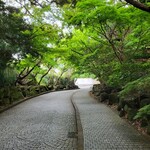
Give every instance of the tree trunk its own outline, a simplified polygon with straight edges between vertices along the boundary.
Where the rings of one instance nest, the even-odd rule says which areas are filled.
[[[65,72],[65,70],[62,71],[62,72],[55,83],[55,85],[57,85],[60,79]]]
[[[35,67],[37,67],[41,63],[41,60],[36,63],[31,69],[28,69],[28,70],[25,75],[22,75],[25,70],[27,68],[23,69],[23,71],[21,71],[21,73],[18,76],[16,80],[16,85],[17,83],[22,84],[22,82],[21,81],[24,79],[35,69]],[[29,68],[29,67],[28,68]]]
[[[43,74],[38,83],[39,86],[42,80],[49,72],[52,68],[53,67],[49,67],[49,68],[45,74]]]

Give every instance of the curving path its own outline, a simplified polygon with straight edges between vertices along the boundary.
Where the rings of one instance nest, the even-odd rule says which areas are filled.
[[[55,92],[43,95],[32,99],[18,105],[0,114],[0,150],[77,150],[77,140],[74,134],[76,131],[76,127],[74,109],[70,100],[70,98],[74,91],[63,91],[61,92]]]
[[[114,112],[108,107],[103,104],[97,103],[94,99],[89,96],[89,89],[83,89],[81,90],[67,91],[55,92],[43,95],[32,99],[18,105],[0,114],[0,150],[75,150],[79,149],[83,150],[150,150],[150,139],[140,134],[132,127],[123,120]],[[80,137],[77,141],[77,133],[75,115],[74,109],[71,102],[71,97],[79,113],[80,118],[82,126],[84,142],[85,143],[80,143],[81,147],[76,147],[78,146]],[[82,148],[82,144],[83,144],[84,148]],[[79,135],[82,136],[81,132]]]

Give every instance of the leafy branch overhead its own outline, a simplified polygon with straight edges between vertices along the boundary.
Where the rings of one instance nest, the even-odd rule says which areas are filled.
[[[129,5],[127,5],[121,1],[105,1],[94,0],[68,1],[52,1],[46,0],[40,1],[36,0],[28,1],[20,1],[16,0],[17,8],[4,3],[1,0],[1,7],[2,13],[0,14],[1,20],[1,42],[1,58],[0,65],[5,69],[8,67],[12,67],[16,68],[18,76],[22,73],[21,77],[25,76],[25,80],[31,76],[36,78],[39,84],[58,67],[63,72],[60,62],[74,69],[75,72],[88,74],[92,74],[102,82],[115,86],[123,87],[125,85],[129,82],[136,80],[149,74],[149,48],[150,38],[149,40],[150,32],[149,24],[150,17],[146,12],[136,9]],[[136,3],[141,4],[149,8],[149,1],[133,1],[128,0],[127,2],[131,4]],[[37,64],[39,60],[41,62]]]
[[[149,3],[150,1],[148,0],[147,1],[143,0],[138,1],[136,0],[125,0],[126,2],[132,5],[137,8],[150,13],[150,7]]]

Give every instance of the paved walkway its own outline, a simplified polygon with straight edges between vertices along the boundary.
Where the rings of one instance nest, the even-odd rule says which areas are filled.
[[[87,88],[82,90],[68,91],[56,92],[43,95],[32,99],[18,105],[0,114],[0,150],[77,150],[77,139],[75,135],[76,131],[75,114],[70,98],[74,92],[73,99],[79,110],[82,125],[83,129],[84,143],[84,150],[150,150],[150,140],[139,134],[134,128],[130,126],[115,113],[109,108],[103,104],[97,103],[94,99],[89,96]]]
[[[89,96],[88,92],[89,91],[85,89],[77,92],[73,97],[74,101],[79,109],[80,117],[83,129],[84,141],[84,150],[150,150],[150,139],[145,139],[147,138],[141,135],[132,127],[122,119],[114,112],[108,107],[103,104],[97,103],[94,99]]]
[[[56,92],[47,94],[34,98],[16,106],[5,112],[0,115],[0,150],[77,150],[77,140],[72,133],[76,132],[75,116],[73,107],[70,101],[71,94],[75,91],[65,91],[61,92]]]

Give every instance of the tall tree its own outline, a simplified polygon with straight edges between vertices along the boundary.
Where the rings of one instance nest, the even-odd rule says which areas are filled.
[[[89,62],[85,65],[88,66],[86,70],[94,71],[96,67],[99,73],[99,74],[94,73],[97,77],[102,78],[106,81],[114,80],[115,82],[117,78],[118,84],[122,79],[125,83],[138,78],[143,75],[148,73],[150,71],[146,70],[144,72],[144,63],[139,61],[135,61],[135,56],[139,54],[141,58],[141,53],[146,50],[146,46],[149,42],[147,37],[149,34],[148,29],[149,31],[148,23],[149,25],[149,16],[147,16],[145,12],[143,12],[136,10],[131,7],[123,7],[120,2],[115,4],[110,2],[100,1],[102,2],[96,0],[92,1],[83,0],[78,2],[75,9],[68,8],[65,15],[66,19],[70,25],[74,25],[74,27],[81,30],[88,38],[83,37],[81,40],[80,34],[76,34],[76,39],[78,39],[80,44],[72,40],[74,37],[74,33],[71,37],[71,41],[73,41],[69,43],[75,47],[71,49],[73,49],[74,53],[73,55],[76,60],[77,58],[80,65],[83,58],[84,62],[82,65],[83,67],[86,62],[85,55],[86,57],[85,51],[90,50],[88,53]],[[95,41],[96,46],[91,46],[89,41]],[[88,40],[83,42],[83,38],[84,39]],[[141,16],[145,16],[145,18],[141,18]],[[139,68],[136,70],[133,68]]]
[[[1,10],[0,17],[0,35],[1,33],[0,40],[0,68],[5,68],[8,62],[14,58],[13,56],[16,55],[18,55],[18,57],[21,57],[30,52],[31,53],[33,53],[30,49],[31,44],[28,43],[30,43],[29,39],[28,41],[29,35],[25,35],[23,32],[27,30],[32,30],[32,27],[24,21],[22,16],[18,9],[14,7],[6,6],[1,0],[0,3],[0,12]]]

